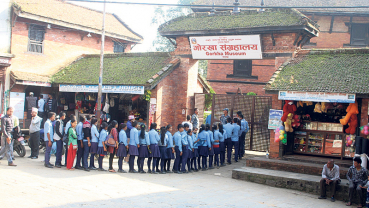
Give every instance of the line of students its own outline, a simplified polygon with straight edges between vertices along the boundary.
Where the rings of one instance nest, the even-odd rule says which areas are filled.
[[[68,139],[65,162],[67,169],[71,170],[76,169],[82,169],[86,171],[94,170],[105,171],[103,168],[103,160],[106,155],[109,155],[109,171],[114,173],[113,164],[113,159],[115,155],[119,158],[118,163],[118,172],[127,173],[123,169],[123,161],[125,157],[129,156],[129,172],[134,173],[146,173],[144,170],[144,162],[147,157],[147,165],[148,173],[156,174],[160,173],[163,174],[172,172],[181,174],[201,170],[214,169],[214,166],[225,166],[225,154],[227,151],[227,163],[231,164],[232,149],[234,146],[235,152],[235,161],[237,162],[239,158],[239,139],[244,131],[241,127],[241,120],[235,118],[232,125],[232,119],[228,117],[226,126],[220,123],[213,126],[211,132],[210,125],[202,124],[199,130],[196,128],[192,131],[187,123],[177,125],[178,131],[172,135],[172,126],[161,127],[160,134],[156,131],[157,127],[157,123],[152,123],[150,127],[150,131],[146,133],[146,127],[144,124],[138,125],[137,121],[132,123],[132,128],[129,132],[129,140],[126,133],[127,129],[127,124],[120,124],[118,129],[118,123],[113,120],[109,126],[105,121],[101,126],[100,131],[98,131],[96,118],[86,117],[81,116],[78,125],[75,116],[71,116],[70,120],[66,125],[65,134]],[[96,168],[94,162],[95,154],[98,154],[98,168]],[[47,122],[52,122],[56,114],[50,114]],[[134,170],[134,163],[136,156],[138,170]],[[61,159],[57,158],[57,167],[61,167]],[[171,159],[175,159],[172,171],[171,169]],[[73,167],[75,156],[77,159],[74,169]],[[47,167],[53,166],[49,162]],[[88,156],[90,156],[90,160],[88,164]],[[59,129],[58,133],[61,138]]]

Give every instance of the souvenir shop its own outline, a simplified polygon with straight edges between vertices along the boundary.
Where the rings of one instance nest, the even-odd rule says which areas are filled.
[[[136,120],[146,124],[147,119],[149,102],[146,101],[144,94],[144,86],[103,86],[102,105],[102,111],[101,120],[108,122],[115,119],[119,123],[126,123],[129,115],[134,115]],[[59,92],[57,97],[60,110],[67,112],[67,116],[73,114],[77,116],[77,120],[80,115],[88,115],[95,116],[97,108],[97,86],[91,85],[59,85]]]
[[[283,101],[283,115],[281,120],[284,124],[284,128],[280,129],[277,133],[281,138],[287,136],[285,144],[287,149],[292,149],[294,154],[318,155],[343,158],[345,157],[352,158],[355,154],[356,148],[368,147],[368,140],[356,137],[360,135],[363,136],[367,135],[368,131],[367,127],[360,129],[361,103],[361,99],[357,99],[355,94],[335,93],[304,92],[290,91],[279,91],[279,99]],[[356,142],[355,139],[361,140]]]

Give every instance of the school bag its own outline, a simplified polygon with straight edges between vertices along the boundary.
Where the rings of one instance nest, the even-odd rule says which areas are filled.
[[[110,147],[115,147],[116,146],[116,142],[111,134],[109,132],[109,134],[106,139],[105,142],[106,145]]]

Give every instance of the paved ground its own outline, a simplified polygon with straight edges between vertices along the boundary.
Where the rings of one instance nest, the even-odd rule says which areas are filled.
[[[190,174],[168,174],[164,175],[134,174],[103,173],[95,171],[87,172],[78,170],[70,171],[63,169],[48,169],[43,166],[43,153],[38,160],[16,157],[15,162],[19,167],[8,167],[6,161],[2,160],[0,166],[0,186],[1,190],[0,201],[0,208],[17,207],[134,207],[281,207],[285,208],[292,207],[344,207],[344,203],[340,201],[333,203],[327,200],[318,200],[316,196],[291,190],[277,188],[231,179],[231,170],[242,166],[245,160],[220,169]],[[128,170],[128,165],[124,163],[124,169]],[[118,167],[116,159],[113,166]],[[104,168],[109,160],[105,159]],[[51,161],[55,161],[55,157],[51,157]],[[27,146],[27,155],[29,155],[29,150]]]

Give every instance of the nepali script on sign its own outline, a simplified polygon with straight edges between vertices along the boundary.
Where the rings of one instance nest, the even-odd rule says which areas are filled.
[[[213,59],[262,59],[262,56],[260,40],[260,35],[244,35],[240,36],[215,36],[193,37],[189,38],[191,46],[192,55],[193,59],[204,59],[208,60]]]

